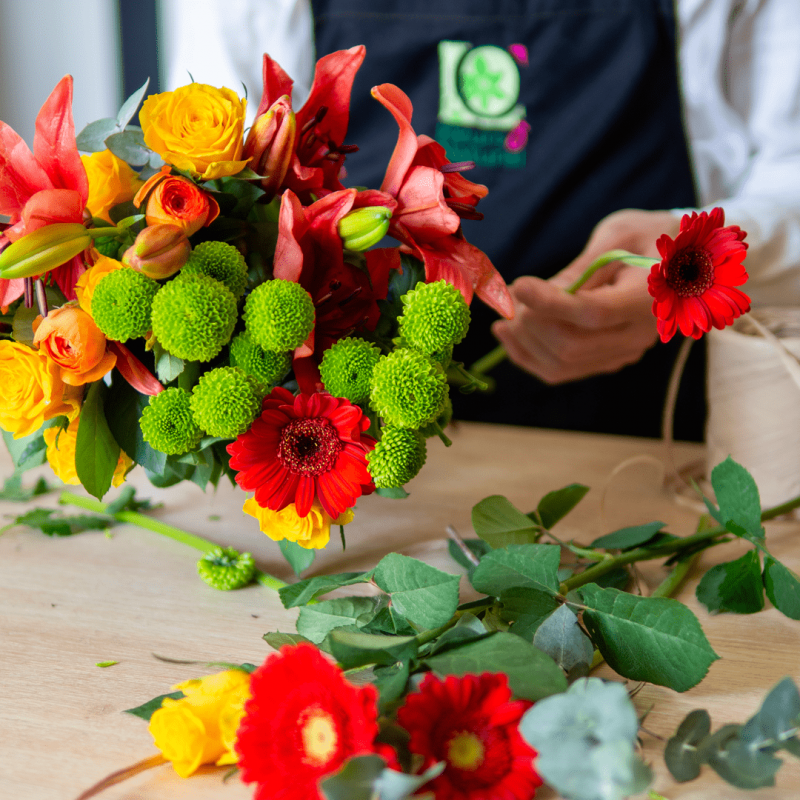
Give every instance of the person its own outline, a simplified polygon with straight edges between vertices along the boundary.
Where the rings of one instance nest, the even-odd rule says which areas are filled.
[[[615,263],[601,271],[573,297],[563,291],[597,254],[616,247],[656,257],[655,240],[663,233],[674,235],[684,210],[723,205],[727,222],[747,230],[749,282],[745,288],[756,304],[786,304],[800,301],[800,50],[800,5],[794,0],[677,0],[641,0],[635,3],[589,0],[497,0],[385,1],[377,8],[370,0],[312,0],[317,55],[359,43],[367,44],[367,57],[353,87],[349,140],[362,148],[346,164],[349,185],[378,186],[396,138],[393,120],[368,97],[372,84],[396,82],[414,102],[414,130],[434,136],[445,146],[452,161],[475,160],[470,179],[490,187],[481,207],[485,220],[463,222],[466,238],[488,253],[512,287],[517,314],[512,321],[494,321],[491,312],[474,303],[471,334],[455,355],[469,364],[492,347],[489,326],[521,370],[506,363],[494,371],[499,390],[457,405],[457,416],[512,423],[656,436],[668,377],[679,341],[658,346],[644,270]],[[219,84],[233,75],[244,80],[252,96],[260,96],[260,65],[253,52],[268,51],[305,87],[310,79],[312,20],[307,0],[274,0],[270,4],[208,0],[182,13],[183,0],[165,6],[183,26],[169,61],[169,82],[184,83],[187,68],[196,79]],[[703,348],[694,347],[676,410],[676,437],[702,440]]]

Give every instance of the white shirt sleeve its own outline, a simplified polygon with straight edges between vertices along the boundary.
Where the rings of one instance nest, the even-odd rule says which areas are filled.
[[[294,79],[293,100],[295,108],[299,108],[309,91],[313,74],[313,29],[310,0],[170,0],[160,3],[160,37],[162,61],[165,65],[162,77],[166,90],[172,90],[193,80],[218,87],[224,86],[242,95],[247,92],[247,125],[251,124],[262,94],[262,54],[266,52]]]
[[[726,210],[726,221],[746,229],[749,246],[746,266],[751,277],[746,289],[756,305],[800,304],[800,0],[678,0],[681,39],[679,55],[687,130],[701,207],[721,206]]]

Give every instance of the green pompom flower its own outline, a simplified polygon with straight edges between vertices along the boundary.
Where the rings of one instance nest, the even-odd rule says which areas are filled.
[[[287,375],[292,365],[292,356],[291,352],[280,353],[264,349],[253,342],[249,334],[245,332],[234,337],[229,346],[230,362],[231,366],[237,367],[260,381],[268,387],[276,385]]]
[[[260,411],[263,397],[259,381],[236,367],[221,367],[209,371],[201,376],[191,395],[191,410],[197,424],[211,435],[223,438],[235,438],[240,434],[247,430]]]
[[[145,336],[150,329],[152,304],[159,289],[159,283],[128,267],[111,271],[98,282],[92,295],[91,306],[91,314],[96,324],[108,339],[122,342],[135,338]]]
[[[150,398],[149,405],[145,407],[140,419],[140,425],[144,439],[152,448],[170,455],[178,455],[194,450],[203,436],[203,431],[196,423],[190,409],[190,394],[181,388],[171,387]]]
[[[239,553],[233,548],[216,547],[204,554],[198,562],[197,567],[199,575],[204,582],[215,589],[228,591],[244,587],[253,580],[256,570],[254,559],[250,553]]]
[[[207,241],[196,246],[193,250],[189,259],[180,272],[178,277],[183,277],[190,274],[204,274],[226,285],[237,299],[244,293],[247,281],[247,268],[244,258],[237,248],[227,243],[218,241]]]
[[[236,298],[225,285],[205,275],[190,274],[168,282],[157,292],[152,305],[152,330],[159,342],[170,354],[185,360],[206,362],[215,357],[230,339],[237,319]]]
[[[382,431],[382,437],[373,450],[367,453],[368,469],[377,488],[401,487],[417,475],[425,463],[427,453],[425,439],[419,432],[405,428],[387,426]]]
[[[360,338],[351,337],[339,340],[326,350],[319,367],[322,380],[327,391],[332,395],[347,399],[353,403],[362,403],[369,398],[370,382],[374,368],[380,357],[380,349],[373,344]]]
[[[291,351],[302,345],[314,327],[315,311],[312,298],[301,285],[292,281],[275,279],[265,282],[256,288],[247,298],[243,315],[247,330],[254,342],[265,349],[280,352]]]
[[[398,320],[400,334],[410,345],[429,355],[461,342],[467,333],[470,321],[470,311],[460,291],[444,279],[431,283],[420,283],[401,298],[405,310]]]
[[[432,421],[440,414],[448,395],[445,372],[425,354],[413,349],[398,349],[380,359],[374,368],[370,390],[370,405],[389,425],[415,429]]]

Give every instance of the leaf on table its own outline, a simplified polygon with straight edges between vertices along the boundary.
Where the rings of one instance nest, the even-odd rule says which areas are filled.
[[[544,528],[550,529],[576,506],[589,490],[589,486],[575,483],[558,490],[550,492],[541,499],[537,507],[536,512]]]
[[[387,714],[387,709],[404,695],[410,673],[410,665],[408,661],[403,661],[387,666],[379,666],[374,669],[374,684],[379,693],[379,714]]]
[[[527,587],[516,587],[503,592],[500,596],[501,614],[502,619],[511,623],[511,632],[531,642],[537,629],[547,617],[557,609],[559,605],[558,601],[550,593]]]
[[[458,564],[466,569],[470,572],[477,566],[466,556],[457,543],[450,539],[448,541],[448,550],[449,554]],[[467,539],[462,541],[470,552],[479,560],[487,553],[492,550],[489,544],[481,539]]]
[[[765,534],[761,521],[761,503],[756,483],[750,474],[744,467],[729,457],[712,469],[711,481],[719,508],[719,517],[730,531],[738,535],[746,535],[755,539],[763,539]],[[737,530],[729,526],[727,522],[733,522]]]
[[[4,481],[3,487],[0,491],[0,500],[15,502],[28,502],[34,498],[48,493],[55,490],[57,487],[51,485],[41,476],[32,487],[23,488],[22,483],[22,474],[16,473]]]
[[[18,525],[36,529],[49,536],[68,536],[91,530],[104,530],[109,528],[114,524],[113,520],[105,516],[85,515],[64,516],[52,509],[37,508],[17,517],[10,523],[0,529],[0,533]]]
[[[306,604],[318,596],[342,587],[369,582],[372,576],[372,572],[350,572],[336,574],[315,576],[281,588],[278,593],[285,608],[290,608]]]
[[[287,539],[282,539],[278,543],[283,556],[298,576],[312,565],[316,556],[316,550],[309,548],[303,548],[298,544]]]
[[[517,587],[525,587],[556,595],[559,589],[558,572],[560,560],[560,549],[557,545],[535,544],[509,545],[485,555],[471,576],[472,585],[477,590],[491,596],[499,596],[510,589]]]
[[[432,655],[466,643],[489,635],[484,623],[474,615],[470,613],[465,613],[459,619],[457,623],[434,640],[425,655]]]
[[[668,740],[664,754],[665,763],[674,779],[680,782],[684,782],[695,779],[701,772],[701,762],[698,755],[697,746],[710,732],[711,721],[708,712],[703,709],[697,709],[689,713],[684,719],[678,728],[674,736]]]
[[[303,636],[295,633],[269,632],[262,637],[273,649],[278,650],[284,646],[294,646],[301,643],[313,644],[310,640]]]
[[[759,710],[743,727],[740,734],[740,739],[750,747],[772,747],[796,736],[800,727],[800,694],[794,682],[790,677],[786,677],[775,686],[766,697]]]
[[[623,550],[640,546],[650,541],[664,528],[666,523],[659,521],[655,521],[644,524],[622,528],[596,539],[589,546],[594,549],[618,549]]]
[[[301,608],[296,624],[297,632],[316,644],[322,643],[331,631],[339,627],[354,626],[360,627],[370,621],[375,614],[378,603],[377,598],[367,597],[347,597],[323,601],[313,605],[308,605]]]
[[[540,624],[535,632],[533,639],[533,644],[552,658],[565,672],[569,672],[576,666],[582,664],[588,665],[592,662],[594,650],[592,643],[579,626],[577,617],[567,605],[561,605]]]
[[[797,576],[781,563],[771,556],[766,556],[764,560],[763,582],[769,601],[782,613],[793,620],[800,620],[800,581]]]
[[[184,697],[184,693],[180,691],[176,691],[171,693],[160,695],[135,708],[125,709],[122,713],[128,713],[138,717],[148,722],[155,711],[161,708],[164,698],[177,699]]]
[[[367,633],[360,631],[332,630],[328,636],[328,649],[345,670],[370,664],[390,665],[400,661],[408,661],[417,655],[416,636],[396,636]]]
[[[764,608],[764,592],[759,555],[756,550],[751,550],[738,559],[714,566],[708,570],[699,583],[696,590],[696,597],[711,612],[729,611],[742,614],[756,613]]]
[[[495,495],[483,499],[472,508],[472,523],[476,534],[493,548],[503,547],[512,544],[522,544],[532,542],[540,532],[540,527],[525,514],[513,506],[508,499],[500,495]]]
[[[579,589],[584,604],[583,621],[595,645],[612,668],[622,676],[665,686],[681,692],[693,687],[705,677],[710,666],[718,657],[711,647],[695,615],[683,603],[667,598],[637,597],[615,589],[603,589],[592,583]]]

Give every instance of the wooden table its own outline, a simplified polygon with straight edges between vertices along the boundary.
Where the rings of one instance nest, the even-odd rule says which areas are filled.
[[[155,753],[144,721],[121,712],[168,690],[172,684],[204,673],[203,667],[169,664],[154,659],[152,653],[179,659],[260,663],[270,650],[261,635],[272,630],[293,631],[294,613],[283,609],[276,595],[259,585],[228,593],[211,589],[196,577],[197,551],[139,528],[119,526],[109,535],[95,532],[55,539],[18,527],[0,536],[0,797],[4,800],[69,800],[106,775]],[[448,558],[444,527],[450,524],[469,537],[471,505],[489,494],[506,494],[519,508],[531,509],[544,493],[576,481],[594,488],[556,531],[584,542],[618,527],[662,518],[674,533],[692,532],[698,514],[663,489],[652,457],[662,455],[659,442],[465,423],[452,434],[452,449],[432,440],[424,473],[409,485],[411,497],[402,501],[371,496],[360,501],[344,554],[336,540],[319,556],[310,573],[368,569],[390,549],[423,559],[453,573],[460,569]],[[766,692],[786,674],[800,680],[800,626],[772,609],[748,617],[710,616],[694,600],[695,574],[680,595],[698,615],[715,651],[721,656],[699,687],[681,695],[659,687],[646,687],[635,699],[640,711],[653,707],[645,723],[648,731],[668,737],[688,711],[702,706],[710,711],[714,730],[726,722],[742,722],[757,709]],[[137,470],[130,477],[142,494],[164,504],[157,517],[215,541],[251,551],[262,569],[288,580],[290,574],[277,549],[240,510],[245,495],[227,485],[207,495],[191,484],[156,491]],[[169,766],[161,766],[110,789],[100,797],[119,800],[237,800],[251,797],[251,791],[235,778],[222,785],[223,770],[206,768],[190,779],[180,780]],[[672,800],[754,797],[760,800],[794,798],[800,788],[800,764],[787,758],[776,787],[751,794],[728,787],[706,767],[701,780],[677,786],[668,775],[661,756],[663,743],[644,733],[645,754],[656,770],[654,788]],[[800,570],[800,524],[780,520],[768,526],[769,547],[793,569]],[[607,489],[601,511],[602,486],[615,466],[636,455],[647,456],[616,477]],[[675,450],[679,465],[703,457],[700,446],[681,444]],[[741,554],[736,543],[706,555],[702,566]],[[658,566],[645,571],[644,590],[661,580]],[[0,502],[0,515],[20,515],[26,507]],[[10,460],[0,455],[0,478],[11,474]],[[96,662],[117,660],[115,667],[97,668]],[[38,505],[55,503],[48,495]],[[551,791],[536,796],[553,799]]]

